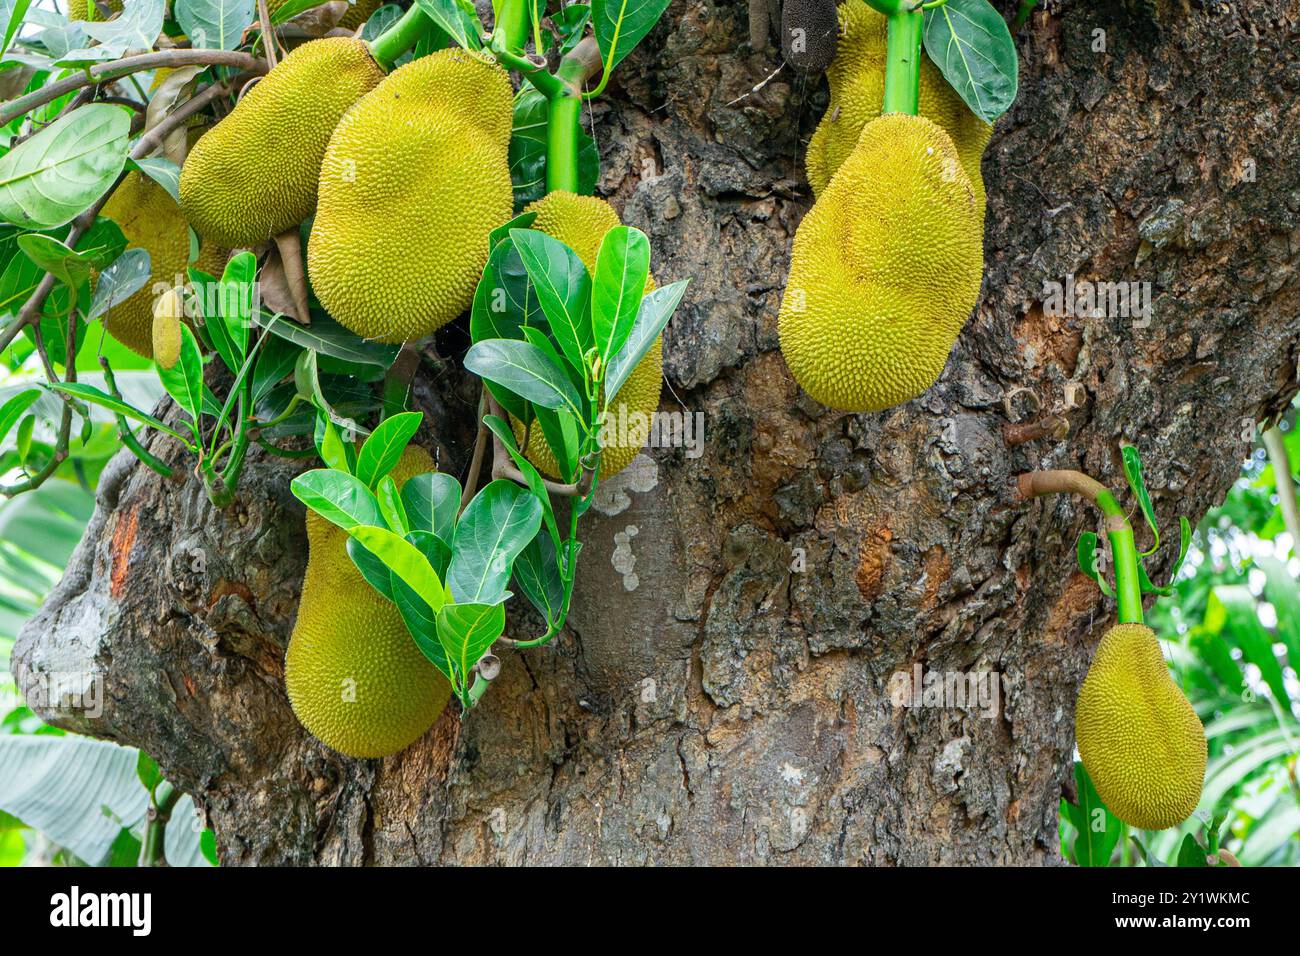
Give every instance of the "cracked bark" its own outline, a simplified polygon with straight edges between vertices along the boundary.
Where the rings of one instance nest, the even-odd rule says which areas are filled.
[[[1200,516],[1227,491],[1247,450],[1248,425],[1280,410],[1296,390],[1300,246],[1300,4],[1264,0],[1235,5],[1066,4],[1038,12],[1020,36],[1021,96],[998,127],[983,164],[989,194],[984,295],[938,385],[917,401],[874,416],[825,411],[799,394],[778,354],[775,321],[792,232],[811,201],[801,171],[803,146],[826,102],[823,84],[781,73],[758,92],[728,106],[777,67],[776,51],[750,52],[745,4],[676,3],[594,110],[605,192],[652,240],[659,281],[695,279],[666,339],[664,407],[705,414],[704,454],[655,449],[611,483],[585,527],[583,563],[570,629],[549,649],[502,653],[506,667],[482,706],[463,722],[449,711],[417,745],[387,761],[344,760],[308,738],[293,719],[282,689],[282,662],[306,558],[301,509],[287,491],[295,466],[254,456],[233,507],[214,513],[185,466],[170,483],[120,457],[105,478],[99,508],[64,582],[21,636],[13,657],[20,686],[93,662],[107,691],[102,716],[45,711],[63,726],[142,747],[206,807],[225,863],[1056,863],[1057,805],[1070,768],[1076,690],[1113,609],[1074,567],[1073,540],[1096,520],[1085,503],[1062,499],[1015,503],[1009,480],[1028,467],[1078,468],[1119,489],[1118,442],[1140,446],[1162,525]],[[895,708],[887,697],[890,675],[918,664],[941,671],[997,670],[1006,687],[994,720],[971,709]],[[445,468],[460,470],[472,446],[473,382],[426,367],[415,388]],[[1082,279],[1153,283],[1153,321],[1047,315],[1043,282]],[[1005,446],[1003,396],[1024,386],[1070,422],[1070,435]],[[454,356],[467,345],[463,327],[439,335],[439,352]],[[1064,403],[1068,384],[1083,386],[1077,407]],[[1108,51],[1092,52],[1100,28]]]

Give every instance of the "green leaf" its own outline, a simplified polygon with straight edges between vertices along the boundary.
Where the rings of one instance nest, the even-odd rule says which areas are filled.
[[[349,537],[346,544],[347,554],[363,577],[377,592],[387,599],[396,603],[396,598],[391,573],[386,563],[363,546],[357,539]]]
[[[47,386],[52,390],[64,393],[100,406],[156,429],[181,441],[190,449],[195,450],[189,437],[173,429],[160,420],[128,404],[97,388],[81,383],[53,383]]]
[[[136,159],[128,159],[127,167],[136,169],[153,180],[165,189],[176,203],[180,204],[179,189],[180,167],[174,162],[164,157],[147,157]]]
[[[380,507],[381,513],[387,526],[397,534],[405,536],[410,529],[407,516],[403,507],[397,485],[391,475],[386,475],[377,482],[376,494]]]
[[[416,0],[419,7],[433,22],[450,36],[451,40],[464,49],[477,50],[482,46],[480,38],[483,28],[470,0]]]
[[[356,525],[347,532],[386,564],[394,578],[409,587],[435,612],[447,602],[447,595],[431,564],[421,551],[402,537],[385,528],[365,525]]]
[[[518,210],[545,196],[545,172],[548,147],[547,132],[550,105],[545,96],[533,86],[526,84],[517,93],[514,101],[513,126],[508,155],[508,159],[514,194],[514,208]],[[585,196],[594,193],[600,172],[599,151],[593,139],[580,124],[578,131],[577,194]],[[515,223],[511,228],[526,228],[530,223]],[[572,11],[574,6],[563,8],[563,14]]]
[[[433,609],[414,591],[399,580],[393,580],[393,599],[412,638],[423,655],[453,683],[455,679],[444,650],[437,634],[437,611]],[[407,535],[407,540],[422,553],[436,572],[445,570],[450,557],[450,548],[443,540],[428,532],[414,531]]]
[[[310,326],[303,326],[292,320],[260,310],[252,316],[257,325],[302,348],[352,364],[379,366],[386,369],[392,365],[400,346],[363,340],[323,313],[312,314]]]
[[[221,318],[237,358],[232,371],[240,365],[247,356],[254,303],[257,263],[252,253],[245,251],[231,258],[224,270],[218,289]]]
[[[641,300],[636,321],[626,342],[608,363],[605,376],[605,403],[610,404],[632,372],[649,351],[675,312],[690,280],[682,280],[649,292]]]
[[[585,354],[594,344],[591,322],[591,278],[577,253],[569,247],[539,231],[515,229],[510,233],[552,332],[562,352],[575,369],[586,369]]]
[[[1092,579],[1106,597],[1113,597],[1113,592],[1105,576],[1099,568],[1098,553],[1099,540],[1097,535],[1089,530],[1080,534],[1076,547],[1076,559],[1080,571]]]
[[[466,368],[483,378],[499,385],[527,400],[546,408],[564,408],[579,418],[581,401],[568,376],[549,359],[543,351],[531,343],[502,339],[491,339],[473,344],[467,353],[464,362]]]
[[[174,0],[174,17],[195,48],[233,50],[240,44],[243,33],[253,22],[258,14],[255,0]]]
[[[1288,660],[1293,668],[1300,670],[1300,586],[1283,563],[1273,557],[1261,557],[1256,559],[1256,565],[1265,575],[1264,596],[1273,607],[1276,614],[1278,638],[1286,645]],[[0,426],[0,438],[4,429]]]
[[[653,28],[669,4],[670,0],[594,0],[591,4],[591,17],[603,61],[607,72],[615,68]]]
[[[29,7],[31,0],[14,0],[9,8],[9,16],[4,30],[3,39],[0,43],[0,55],[8,51],[9,46],[22,23]]]
[[[120,106],[108,104],[87,104],[63,117],[0,157],[0,218],[28,228],[45,229],[67,224],[107,191],[121,172],[126,161],[131,121],[129,112]]]
[[[363,446],[357,457],[356,476],[371,489],[398,464],[405,449],[418,430],[423,416],[421,412],[404,412],[386,418],[376,427]]]
[[[347,451],[347,446],[341,437],[338,429],[325,410],[317,408],[315,426],[313,434],[315,446],[322,461],[332,469],[351,475],[353,470],[351,459]]]
[[[557,549],[561,547],[561,538],[551,502],[542,477],[536,467],[520,452],[512,431],[509,425],[497,416],[489,415],[484,417],[484,423],[502,443],[524,477],[530,490],[543,507],[543,519]]]
[[[38,233],[28,233],[18,237],[17,244],[24,254],[39,268],[52,273],[58,280],[75,289],[87,282],[93,269],[92,265],[85,254],[77,252],[54,238]]]
[[[148,790],[152,792],[157,785],[162,781],[163,777],[155,760],[143,751],[138,751],[136,769],[138,778],[143,786]]]
[[[91,38],[98,41],[97,45],[68,52],[59,61],[64,64],[119,58],[128,50],[151,50],[162,30],[164,18],[165,0],[133,0],[113,19],[106,21],[81,22],[77,25]]]
[[[455,478],[445,473],[430,472],[411,477],[402,487],[401,498],[411,528],[431,532],[446,541],[453,540],[462,490],[460,485]]]
[[[253,375],[252,388],[252,401],[255,406],[279,383],[292,373],[301,350],[288,341],[273,335],[267,335],[257,360]]]
[[[564,583],[555,546],[550,535],[541,529],[534,538],[514,560],[514,579],[525,596],[543,617],[549,628],[558,626],[564,610]]]
[[[1018,83],[1018,55],[1008,27],[1001,15],[987,0],[949,0],[944,6],[924,12],[924,44],[926,53],[973,113],[990,124],[1011,106],[1016,96]]]
[[[158,375],[164,387],[182,408],[189,413],[194,422],[198,422],[203,401],[203,361],[196,338],[188,325],[182,324],[180,328],[182,340],[179,361],[169,369],[157,367]]]
[[[1259,606],[1248,585],[1224,585],[1214,587],[1209,596],[1203,626],[1212,633],[1221,634],[1240,649],[1246,661],[1256,665],[1278,704],[1285,710],[1289,710],[1289,697],[1283,672],[1273,648],[1272,636],[1264,627],[1259,618]]]
[[[603,363],[607,364],[625,344],[637,319],[649,272],[650,246],[647,237],[640,230],[620,225],[609,231],[603,238],[598,251],[592,289],[591,310],[595,344]]]
[[[500,479],[491,482],[476,495],[460,517],[452,543],[453,555],[447,574],[448,591],[457,602],[492,604],[501,600],[511,576],[511,568],[515,557],[537,533],[542,521],[542,505],[532,494],[512,482]]]
[[[86,317],[87,321],[94,321],[132,296],[147,284],[151,276],[151,261],[148,251],[142,248],[130,248],[121,253],[109,266],[100,273],[95,285],[90,307]]]
[[[311,470],[293,479],[290,487],[294,495],[308,507],[333,524],[347,531],[359,525],[381,525],[383,520],[378,502],[367,486],[354,476],[333,468]]]
[[[1073,849],[1074,860],[1078,866],[1105,867],[1109,865],[1112,854],[1123,830],[1123,823],[1108,811],[1097,792],[1083,764],[1077,761],[1074,766],[1078,804],[1067,804],[1066,809],[1077,833]]]
[[[19,392],[7,400],[0,408],[0,442],[1,444],[14,425],[34,402],[41,396],[41,390],[37,388],[31,388]]]
[[[1206,852],[1191,833],[1187,833],[1181,843],[1175,865],[1180,868],[1204,868],[1208,867]]]
[[[468,676],[471,669],[502,634],[505,624],[504,604],[459,603],[445,605],[438,611],[437,626],[438,637],[457,677],[457,688],[463,703],[467,704]]]
[[[1123,465],[1127,481],[1137,499],[1145,520],[1153,535],[1153,543],[1151,549],[1140,553],[1144,556],[1149,556],[1158,549],[1160,540],[1152,504],[1145,482],[1139,454],[1135,446],[1124,445],[1121,450]]]
[[[577,479],[581,441],[577,419],[573,413],[563,410],[553,410],[545,408],[535,408],[535,421],[533,427],[540,429],[558,465],[561,479],[566,482],[573,482]]]

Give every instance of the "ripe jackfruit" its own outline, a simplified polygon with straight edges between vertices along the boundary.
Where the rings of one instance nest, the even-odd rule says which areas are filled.
[[[363,25],[381,4],[384,0],[354,0],[347,11],[337,24],[338,28],[354,31]],[[287,4],[291,0],[268,0],[268,14],[274,17],[277,10]]]
[[[447,705],[451,691],[450,684],[417,648],[396,607],[368,584],[346,554],[347,533],[310,511],[307,516],[309,557],[297,620],[288,647],[285,665],[286,690],[296,716],[307,730],[334,750],[352,757],[379,757],[399,752],[424,734]],[[399,486],[414,475],[434,470],[428,452],[410,445],[391,474]]]
[[[781,35],[783,55],[793,67],[803,72],[823,72],[830,66],[835,57],[839,27],[835,0],[785,0],[782,9]]]
[[[187,217],[201,237],[233,248],[254,246],[294,226],[311,214],[316,203],[318,175],[328,139],[345,111],[385,76],[362,40],[341,37],[313,40],[292,51],[266,76],[250,88],[229,115],[193,145],[180,176],[180,198]]]
[[[446,49],[412,61],[396,70],[347,113],[330,139],[319,174],[319,204],[308,246],[308,276],[321,303],[338,321],[362,337],[398,343],[432,333],[468,308],[487,258],[489,232],[510,218],[513,199],[507,155],[514,111],[512,89],[507,73],[486,57],[459,49]]]
[[[1142,624],[1118,624],[1105,633],[1081,689],[1076,708],[1076,735],[1081,759],[1104,803],[1121,821],[1142,829],[1163,829],[1180,823],[1194,811],[1200,798],[1207,760],[1207,746],[1202,725],[1190,703],[1171,679],[1154,632]]]
[[[602,432],[601,479],[608,478],[625,468],[644,445],[650,430],[650,417],[659,407],[662,379],[662,339],[661,335],[627,378],[607,412],[607,423]],[[529,205],[525,211],[539,214],[530,226],[564,243],[574,250],[589,270],[594,270],[600,244],[607,232],[621,224],[618,215],[607,201],[557,190]],[[553,454],[540,429],[535,425],[530,429],[526,455],[547,476],[557,477],[559,470]],[[524,430],[520,423],[514,422],[517,441],[522,439]],[[653,277],[648,277],[646,292],[654,288]]]
[[[92,22],[106,19],[96,6],[92,0],[68,0],[67,9],[67,17],[70,22],[87,21]],[[123,0],[109,0],[107,6],[111,13],[120,13],[123,8]]]
[[[982,275],[982,228],[970,181],[947,134],[929,119],[888,113],[865,126],[858,145],[799,226],[793,243],[791,267],[778,319],[781,348],[790,371],[802,387],[818,402],[845,411],[879,411],[913,398],[930,387],[941,373],[952,345],[977,301]]]
[[[103,214],[117,223],[124,233],[129,246],[144,248],[150,255],[151,277],[144,287],[111,309],[104,318],[104,324],[109,333],[132,350],[147,358],[153,358],[153,325],[157,283],[170,285],[186,283],[190,245],[189,230],[182,212],[165,188],[143,173],[133,170],[125,178],[104,206]],[[195,267],[205,272],[220,276],[228,252],[211,242],[203,244]]]
[[[811,139],[806,154],[807,175],[815,196],[820,196],[837,170],[853,150],[865,125],[880,115],[883,101],[887,19],[861,0],[846,0],[838,9],[844,28],[833,62],[826,72],[831,93],[828,108]],[[922,53],[919,77],[919,114],[940,125],[951,138],[975,193],[982,223],[985,193],[979,164],[993,128],[973,114],[927,56]]]

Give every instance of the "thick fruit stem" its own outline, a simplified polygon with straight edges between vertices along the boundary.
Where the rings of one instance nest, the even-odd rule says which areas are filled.
[[[578,146],[583,84],[600,69],[599,49],[594,37],[588,36],[560,61],[556,74],[561,86],[549,99],[547,143],[546,189],[548,193],[560,190],[578,193]]]
[[[369,44],[371,55],[385,72],[390,72],[397,59],[414,46],[424,34],[433,24],[417,5],[412,5],[396,23]]]
[[[1119,623],[1143,623],[1143,615],[1138,554],[1132,528],[1124,511],[1113,494],[1096,480],[1078,471],[1066,470],[1045,470],[1022,474],[1017,477],[1017,488],[1021,497],[1028,498],[1060,493],[1077,494],[1086,498],[1101,510],[1105,518],[1106,534],[1111,545],[1117,602],[1117,616]]]
[[[898,113],[915,116],[919,108],[919,77],[923,24],[923,14],[919,9],[913,10],[901,9],[888,15],[885,80],[882,113]]]
[[[492,46],[513,53],[522,53],[527,39],[530,25],[529,0],[503,0],[497,15],[492,41]],[[546,51],[538,50],[538,54]]]

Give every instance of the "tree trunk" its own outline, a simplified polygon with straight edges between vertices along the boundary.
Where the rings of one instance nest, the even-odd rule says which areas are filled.
[[[481,706],[463,720],[453,705],[420,742],[386,761],[347,760],[319,745],[294,720],[283,689],[283,660],[306,560],[302,510],[287,489],[298,466],[254,455],[232,507],[212,510],[186,462],[161,438],[151,447],[182,467],[170,483],[120,455],[104,476],[97,512],[62,584],[22,634],[12,657],[20,687],[34,688],[44,674],[95,670],[106,693],[100,715],[42,707],[60,726],[142,747],[207,810],[224,864],[1058,863],[1057,808],[1072,767],[1074,700],[1091,656],[1115,609],[1075,567],[1074,540],[1097,519],[1081,500],[1015,501],[1012,477],[1032,467],[1080,468],[1120,491],[1119,443],[1140,447],[1162,528],[1203,515],[1235,480],[1255,427],[1295,394],[1300,304],[1300,60],[1298,0],[1221,4],[1051,3],[1019,33],[1021,91],[984,157],[988,201],[985,293],[937,385],[918,400],[873,416],[831,412],[801,395],[779,355],[775,321],[795,226],[812,201],[802,172],[803,147],[825,104],[824,82],[779,71],[779,47],[751,53],[743,4],[676,3],[594,108],[604,191],[652,240],[658,280],[694,279],[665,340],[665,409],[703,413],[703,453],[654,448],[605,486],[581,533],[585,545],[569,629],[549,648],[503,654],[505,668]],[[471,441],[475,381],[431,359],[418,380],[424,444],[439,443],[442,467],[461,475]],[[1154,309],[1149,321],[1049,314],[1045,282],[1151,282]],[[891,699],[892,674],[925,671],[1000,675],[993,704],[918,708]],[[1069,420],[1069,435],[1007,445],[1008,411],[1015,420],[1055,412]],[[468,337],[455,327],[438,336],[438,352],[457,358]],[[507,634],[531,633],[516,606]]]

